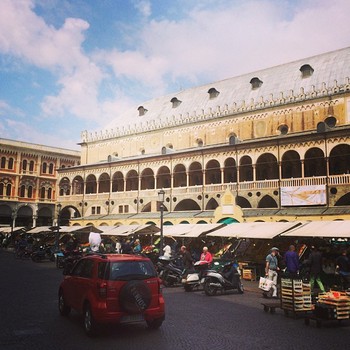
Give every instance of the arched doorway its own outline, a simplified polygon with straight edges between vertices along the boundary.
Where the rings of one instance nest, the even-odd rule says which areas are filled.
[[[249,201],[245,198],[241,196],[237,196],[236,199],[236,205],[237,205],[242,208],[252,208],[252,207]]]
[[[175,206],[174,212],[175,211],[195,211],[200,210],[200,207],[194,200],[190,199],[186,199],[181,201]]]
[[[224,183],[236,183],[237,181],[237,168],[235,159],[231,158],[227,158],[225,161],[224,166]]]
[[[330,175],[350,174],[350,145],[344,144],[340,144],[342,145],[338,145],[331,150],[329,158],[329,171]]]
[[[122,173],[122,172],[119,171],[115,173],[114,174],[112,178],[112,192],[123,192],[124,190],[124,177]]]
[[[184,165],[180,164],[179,164],[175,166],[174,171],[174,177],[173,182],[174,180],[173,186],[176,187],[186,187],[187,185],[187,180],[186,169]]]
[[[304,166],[304,176],[306,177],[321,176],[325,176],[326,174],[326,161],[324,156],[324,152],[321,149],[317,148],[311,148],[305,153]]]
[[[91,174],[87,176],[86,181],[86,194],[95,194],[97,191],[97,181],[95,175]]]
[[[270,196],[269,195],[265,195],[259,202],[258,204],[258,208],[278,208],[277,202]]]
[[[206,206],[205,210],[215,210],[219,205],[217,201],[213,198],[211,198],[208,202]]]
[[[204,182],[208,185],[209,184],[220,184],[221,182],[221,174],[220,163],[216,160],[211,160],[207,163],[206,167],[205,178],[206,181]]]
[[[277,159],[273,154],[269,153],[265,153],[258,157],[256,164],[256,180],[263,180],[278,179],[279,177],[279,172]]]
[[[203,185],[203,173],[201,164],[199,162],[195,162],[191,164],[189,168],[189,186]]]
[[[141,173],[141,190],[154,189],[155,187],[155,181],[153,169],[147,168]]]
[[[299,153],[293,150],[290,150],[283,154],[282,159],[281,165],[282,171],[282,178],[286,179],[287,178],[302,178],[301,162]]]
[[[168,188],[172,187],[171,186],[171,177],[170,170],[167,166],[163,166],[158,170],[157,175],[157,189]]]
[[[33,223],[33,209],[28,205],[23,205],[17,210],[16,226],[32,227]]]
[[[138,173],[134,170],[132,170],[128,172],[126,176],[126,191],[137,191],[138,189]]]
[[[253,181],[253,172],[252,161],[251,157],[247,156],[243,156],[240,160],[239,174],[239,178],[240,182],[249,181]]]
[[[109,193],[110,191],[110,177],[107,173],[103,173],[99,178],[99,182],[98,193]]]
[[[38,210],[38,215],[36,223],[36,226],[52,226],[53,224],[53,213],[51,208],[47,207],[43,207]]]

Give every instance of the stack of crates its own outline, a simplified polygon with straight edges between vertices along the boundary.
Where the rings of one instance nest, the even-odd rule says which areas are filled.
[[[296,312],[304,312],[312,310],[311,295],[311,290],[310,283],[306,283],[299,279],[284,279],[284,277],[281,281],[281,305],[282,309],[289,311]]]
[[[315,315],[320,318],[327,319],[336,319],[338,320],[349,319],[350,315],[350,297],[346,293],[342,292],[332,292],[320,294],[317,302],[315,308]]]

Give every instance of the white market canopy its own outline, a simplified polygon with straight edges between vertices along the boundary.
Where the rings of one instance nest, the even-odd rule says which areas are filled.
[[[128,236],[132,234],[140,234],[138,235],[147,234],[152,234],[158,232],[159,232],[159,228],[156,226],[152,224],[147,224],[143,225],[125,225],[115,226],[107,228],[109,226],[100,226],[99,228],[102,232],[101,231],[101,235],[112,236]]]
[[[312,237],[335,238],[350,238],[350,221],[314,221],[310,222],[305,222],[301,225],[292,229],[284,233],[280,236],[287,237]]]
[[[242,238],[255,239],[272,239],[277,236],[291,229],[300,224],[300,222],[251,222],[249,223],[236,223],[228,225],[208,234],[207,236],[220,237]]]
[[[9,233],[16,232],[22,230],[26,229],[24,228],[26,227],[14,227],[12,230],[12,227],[1,227],[0,230],[1,233]]]
[[[44,233],[48,232],[52,232],[52,226],[38,226],[33,228],[26,232],[29,234]]]
[[[178,224],[176,225],[167,225],[163,226],[163,235],[167,237],[196,238],[203,234],[211,232],[225,225],[222,224]]]

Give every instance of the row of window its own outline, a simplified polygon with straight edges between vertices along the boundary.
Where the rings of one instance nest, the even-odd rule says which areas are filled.
[[[0,160],[0,169],[4,169],[13,170],[14,168],[14,159],[13,157],[7,158],[4,155]],[[34,172],[35,164],[34,160],[27,161],[29,160],[23,159],[21,164],[21,168],[23,172],[29,171],[30,172]],[[42,171],[40,171],[44,174],[48,173],[49,174],[54,174],[54,163],[51,163],[43,162],[41,167]],[[62,164],[61,168],[66,168],[66,166]]]

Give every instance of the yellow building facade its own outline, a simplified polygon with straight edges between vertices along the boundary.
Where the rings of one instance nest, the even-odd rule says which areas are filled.
[[[154,99],[134,108],[106,126],[106,130],[96,133],[83,132],[81,138],[81,165],[59,170],[58,199],[63,206],[62,217],[73,224],[105,225],[159,223],[158,191],[165,190],[164,212],[164,224],[262,221],[327,220],[350,219],[350,49],[346,48],[203,86]]]

